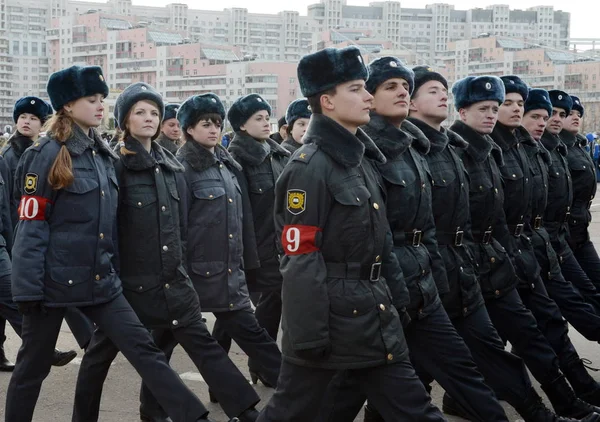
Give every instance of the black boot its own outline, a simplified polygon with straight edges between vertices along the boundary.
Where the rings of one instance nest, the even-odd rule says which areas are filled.
[[[368,404],[366,406],[365,404],[364,415],[364,422],[386,422],[383,418],[379,413],[372,405]]]
[[[561,368],[576,394],[580,398],[586,402],[596,406],[600,406],[600,384],[590,376],[581,359],[578,359],[567,364],[565,368]]]
[[[7,359],[4,349],[4,343],[3,341],[1,346],[0,344],[0,372],[12,372],[14,369],[15,365]]]
[[[600,415],[593,413],[581,419],[574,419],[557,416],[544,405],[541,398],[532,387],[522,403],[514,406],[517,411],[523,418],[525,422],[594,422],[600,422]]]
[[[560,375],[559,377],[547,385],[542,385],[542,388],[548,397],[556,413],[561,416],[576,418],[582,418],[593,412],[600,413],[600,408],[593,406],[578,398],[564,376]]]
[[[70,362],[77,356],[77,352],[73,350],[65,352],[60,351],[57,349],[55,349],[52,362],[52,366],[61,367],[66,365]]]
[[[258,419],[259,413],[254,407],[251,408],[246,410],[236,417],[231,420],[234,422],[254,422]]]

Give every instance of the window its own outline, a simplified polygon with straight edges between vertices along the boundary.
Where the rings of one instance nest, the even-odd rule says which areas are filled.
[[[31,54],[37,56],[38,54],[38,43],[36,42],[31,42]]]
[[[20,46],[20,42],[18,41],[13,41],[13,54],[20,54],[20,50],[19,52]]]

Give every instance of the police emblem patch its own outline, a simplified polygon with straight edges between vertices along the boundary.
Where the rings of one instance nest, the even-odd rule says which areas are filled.
[[[25,193],[30,195],[36,192],[37,188],[38,175],[34,173],[27,173],[25,177],[25,182],[24,189]]]
[[[294,215],[298,215],[305,210],[306,196],[306,192],[302,190],[293,189],[287,191],[287,208],[290,213]]]

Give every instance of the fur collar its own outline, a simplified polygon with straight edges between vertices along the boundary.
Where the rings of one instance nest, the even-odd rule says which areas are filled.
[[[449,141],[450,145],[451,145],[457,148],[463,149],[467,149],[469,145],[460,135],[449,129],[442,128],[442,131],[447,134]]]
[[[100,137],[94,129],[90,129],[89,135],[85,133],[78,125],[74,124],[72,130],[72,135],[65,143],[66,146],[70,154],[74,156],[78,156],[84,153],[89,148],[91,148],[95,145],[99,152],[117,161],[118,157],[114,152],[110,150],[108,146]]]
[[[443,151],[446,147],[449,144],[459,148],[467,148],[468,144],[457,134],[442,127],[440,131],[437,130],[426,123],[418,119],[409,117],[408,120],[420,129],[430,142],[430,152],[435,153]]]
[[[153,167],[158,164],[167,169],[174,172],[183,172],[183,167],[177,160],[174,155],[153,141],[151,146],[154,156],[147,152],[143,147],[141,143],[132,137],[128,137],[125,141],[125,148],[135,153],[136,154],[119,154],[124,165],[129,169],[135,171],[142,171]]]
[[[453,123],[450,129],[459,135],[469,144],[465,152],[476,161],[479,162],[483,162],[491,153],[493,156],[499,166],[503,166],[502,150],[493,141],[489,135],[481,135],[463,122],[458,120]]]
[[[411,121],[404,120],[401,126],[401,129],[406,132],[413,136],[413,140],[411,145],[419,152],[425,156],[430,150],[430,141],[424,133],[415,125]]]
[[[20,158],[25,150],[33,144],[33,140],[30,138],[21,134],[21,133],[17,131],[9,138],[9,143],[18,159]]]
[[[516,146],[520,142],[516,134],[516,133],[511,132],[510,128],[498,122],[497,122],[490,136],[494,141],[503,151],[507,151]]]
[[[556,135],[552,135],[551,133],[546,130],[542,136],[541,141],[545,148],[551,153],[556,150],[565,157],[567,153],[566,145],[562,141],[560,137]]]
[[[304,143],[309,144],[313,143],[316,145],[339,164],[345,167],[356,167],[361,163],[363,156],[374,160],[382,164],[386,162],[386,158],[367,134],[362,129],[358,128],[356,136],[333,120],[321,114],[313,114],[304,137]]]
[[[169,138],[163,133],[161,132],[159,136],[156,140],[157,143],[161,146],[166,149],[170,152],[175,155],[179,147],[178,147],[177,143]]]
[[[177,157],[184,159],[196,172],[201,172],[211,167],[221,161],[241,171],[242,169],[240,165],[234,160],[226,149],[222,145],[218,144],[216,145],[214,154],[194,141],[188,141],[177,151]]]
[[[585,148],[587,146],[588,142],[587,138],[579,133],[576,136],[577,141],[579,144],[581,146]]]
[[[258,166],[266,159],[269,154],[278,155],[285,157],[290,155],[290,153],[270,138],[266,140],[270,148],[269,152],[254,138],[242,132],[237,131],[228,148],[232,156],[243,166]]]
[[[286,140],[281,143],[281,146],[285,148],[287,150],[292,154],[303,145],[304,144],[302,144],[298,142],[290,135]]]
[[[363,129],[385,156],[388,159],[395,159],[403,154],[411,145],[413,141],[413,137],[408,132],[397,128],[381,116],[375,113],[371,113],[371,118],[368,124],[363,127]]]

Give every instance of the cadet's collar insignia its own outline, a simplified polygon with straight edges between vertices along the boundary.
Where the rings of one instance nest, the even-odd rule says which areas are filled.
[[[35,100],[31,100],[30,103],[30,104],[34,105],[35,104]]]
[[[37,188],[38,175],[34,173],[27,173],[25,177],[25,181],[24,190],[26,194],[31,195],[36,192]]]
[[[563,98],[562,94],[561,96],[560,94],[558,97],[558,100],[562,100]]]
[[[100,81],[104,81],[104,79],[103,75],[100,74],[99,77]]]
[[[296,189],[292,189],[287,191],[287,209],[290,213],[294,215],[298,215],[305,211],[306,199],[306,192],[303,190]]]
[[[300,153],[299,156],[300,159],[306,159],[306,153]]]
[[[492,84],[489,82],[487,82],[485,86],[485,87],[487,90],[491,90],[492,88]]]
[[[399,65],[394,61],[390,61],[389,65],[392,67],[396,67]]]

